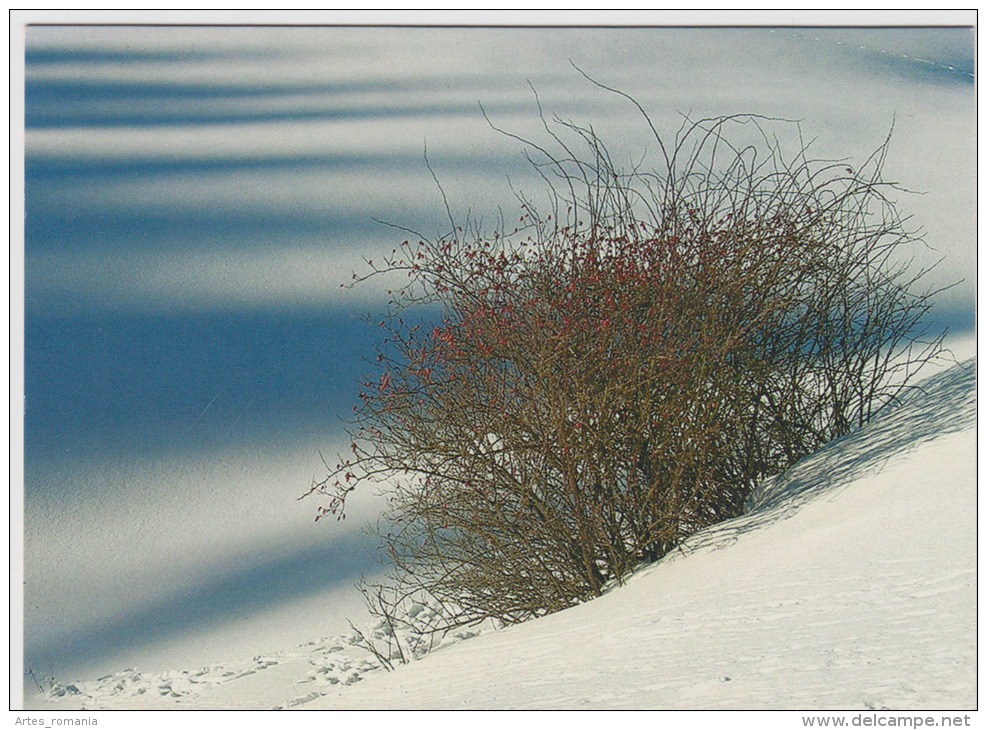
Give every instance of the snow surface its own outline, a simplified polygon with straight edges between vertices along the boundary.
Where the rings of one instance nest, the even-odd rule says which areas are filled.
[[[289,708],[310,709],[827,709],[972,709],[976,707],[976,364],[972,359],[929,378],[898,407],[763,484],[751,498],[747,514],[697,534],[675,552],[597,600],[515,627],[447,637],[445,644],[418,661],[384,673],[351,633],[321,638],[266,654],[250,654],[248,640],[239,635],[239,660],[168,672],[121,671],[98,679],[56,684],[53,694],[26,698],[30,709],[211,709]]]

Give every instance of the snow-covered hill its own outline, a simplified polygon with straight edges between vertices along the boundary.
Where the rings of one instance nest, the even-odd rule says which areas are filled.
[[[861,430],[831,444],[758,489],[745,516],[697,534],[674,553],[601,598],[545,618],[453,643],[393,672],[372,671],[371,657],[355,648],[353,635],[324,638],[280,652],[252,657],[244,645],[242,661],[156,675],[130,670],[100,679],[60,686],[61,696],[28,701],[35,708],[234,708],[295,707],[304,709],[465,708],[667,708],[900,709],[976,707],[976,365],[973,359],[929,378],[900,405]]]

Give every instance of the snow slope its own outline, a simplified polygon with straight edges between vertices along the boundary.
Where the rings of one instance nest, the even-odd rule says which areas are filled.
[[[325,708],[755,708],[812,709],[976,707],[976,586],[975,365],[969,362],[932,379],[906,406],[817,453],[760,490],[748,515],[699,534],[671,558],[640,572],[627,585],[597,600],[504,632],[480,637],[374,681],[332,693],[307,706]]]
[[[679,550],[601,598],[542,619],[444,646],[421,660],[388,673],[374,670],[370,657],[353,646],[354,636],[328,637],[279,652],[193,670],[148,674],[133,670],[63,688],[63,697],[37,698],[27,704],[39,709],[296,707],[302,709],[468,708],[525,709],[676,708],[729,709],[901,709],[976,708],[976,365],[974,359],[927,379],[904,403],[861,430],[831,444],[758,489],[746,515],[695,535]]]

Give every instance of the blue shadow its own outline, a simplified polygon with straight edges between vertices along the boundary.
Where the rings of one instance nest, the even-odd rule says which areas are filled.
[[[54,455],[103,450],[112,455],[160,453],[197,446],[234,444],[257,433],[268,434],[278,430],[297,434],[301,426],[337,431],[357,400],[361,376],[368,372],[378,333],[359,312],[328,308],[320,310],[236,310],[188,314],[79,312],[62,317],[29,313],[25,326],[25,441],[28,490],[33,488],[32,471]]]
[[[69,639],[41,640],[25,647],[25,667],[52,667],[59,676],[71,679],[71,672],[82,671],[113,659],[128,661],[127,655],[135,655],[157,643],[189,633],[225,626],[233,626],[258,614],[275,613],[285,604],[318,595],[329,587],[355,585],[363,575],[377,568],[374,539],[358,532],[347,536],[264,562],[247,564],[231,569],[229,573],[205,585],[137,610],[126,616],[74,634]],[[26,606],[27,616],[42,607]],[[252,651],[247,636],[244,652]],[[329,616],[334,606],[326,605],[326,611]]]

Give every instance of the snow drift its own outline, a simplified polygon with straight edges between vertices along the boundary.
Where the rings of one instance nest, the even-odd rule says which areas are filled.
[[[976,364],[973,359],[929,378],[901,404],[862,429],[832,443],[757,489],[744,516],[700,532],[663,560],[638,572],[629,582],[598,599],[537,620],[442,647],[422,659],[388,673],[375,669],[372,655],[357,652],[354,635],[319,639],[285,651],[221,665],[151,675],[132,669],[96,680],[56,686],[52,696],[29,703],[39,708],[227,708],[296,707],[302,709],[602,709],[628,708],[729,709],[900,709],[976,707]]]

